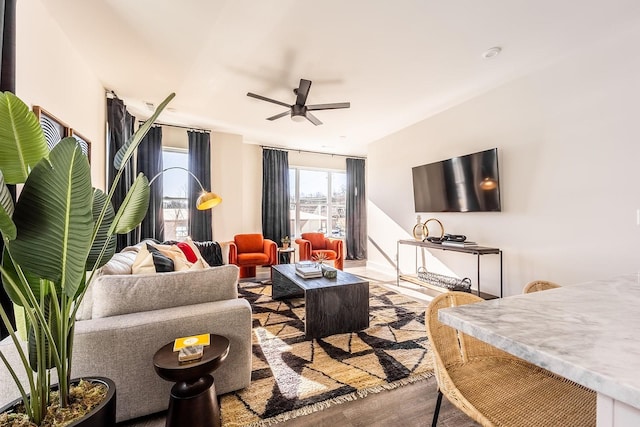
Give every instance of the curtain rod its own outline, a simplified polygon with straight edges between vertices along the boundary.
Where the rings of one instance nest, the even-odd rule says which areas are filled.
[[[264,149],[270,149],[283,151],[303,153],[316,154],[332,156],[346,157],[349,158],[362,159],[366,160],[366,156],[361,156],[347,155],[330,153],[313,151],[297,149],[290,149],[279,147],[266,146],[262,145],[261,147]]]
[[[195,131],[207,133],[208,133],[212,131],[208,129],[203,129],[190,126],[188,126],[174,125],[160,122],[156,122],[155,121],[154,126],[165,126],[169,127],[180,128]],[[139,120],[139,123],[143,123],[146,121],[144,120]]]

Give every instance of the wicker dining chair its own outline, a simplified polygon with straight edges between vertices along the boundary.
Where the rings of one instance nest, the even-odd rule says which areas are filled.
[[[550,281],[541,280],[537,280],[529,283],[523,288],[523,294],[530,293],[552,289],[560,287],[560,285]]]
[[[440,322],[437,317],[439,309],[483,301],[478,296],[462,292],[446,292],[433,299],[426,311],[427,334],[432,350],[435,374],[438,386],[438,395],[432,425],[436,427],[443,394],[456,407],[483,426],[528,427],[555,426],[576,427],[596,426],[596,396],[595,392],[516,357]]]

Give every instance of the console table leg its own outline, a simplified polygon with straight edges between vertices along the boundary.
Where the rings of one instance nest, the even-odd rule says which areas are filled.
[[[478,254],[477,257],[477,280],[478,292],[478,296],[480,296],[480,254]]]

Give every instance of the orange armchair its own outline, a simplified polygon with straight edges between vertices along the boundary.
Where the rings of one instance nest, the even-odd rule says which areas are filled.
[[[240,267],[239,278],[256,277],[256,267],[261,266],[278,264],[277,247],[276,242],[264,238],[262,234],[257,233],[255,234],[241,234],[234,236],[234,241],[230,242],[229,249],[229,263],[234,264]]]
[[[343,270],[343,241],[340,239],[328,238],[322,233],[302,233],[300,238],[296,239],[295,241],[299,246],[299,260],[312,260],[316,258],[318,254],[323,253],[326,259],[335,261],[334,265],[338,270]]]

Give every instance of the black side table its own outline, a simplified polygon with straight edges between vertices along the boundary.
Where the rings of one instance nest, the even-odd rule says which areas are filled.
[[[173,342],[167,344],[157,351],[153,358],[155,371],[162,378],[176,383],[171,390],[171,394],[166,422],[167,427],[191,426],[196,427],[221,427],[220,409],[215,389],[214,379],[210,374],[223,363],[229,353],[229,340],[223,336],[210,334],[210,345],[203,348],[203,357],[199,360],[182,363],[178,361],[178,352],[173,351]]]

